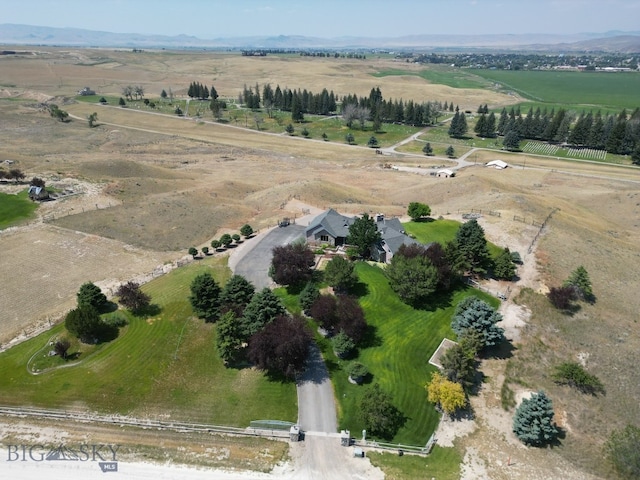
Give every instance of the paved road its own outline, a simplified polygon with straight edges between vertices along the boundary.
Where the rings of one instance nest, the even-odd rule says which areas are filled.
[[[324,361],[318,348],[314,343],[307,361],[307,369],[298,381],[297,389],[298,401],[298,423],[304,431],[309,431],[333,433],[337,432],[337,418],[333,388]]]
[[[298,396],[298,423],[304,431],[324,432],[333,433],[337,432],[337,418],[333,388],[323,358],[314,343],[307,364],[307,369],[299,380],[297,388]],[[267,276],[272,256],[272,250],[275,246],[288,244],[304,236],[305,226],[299,224],[281,228],[275,228],[254,238],[247,241],[240,251],[234,252],[230,260],[229,264],[235,274],[241,275],[254,284],[257,290],[270,286],[272,280]]]
[[[230,262],[230,266],[235,274],[242,275],[256,287],[256,292],[271,285],[272,281],[268,274],[269,269],[272,257],[272,251],[275,246],[280,246],[289,244],[296,240],[304,237],[304,233],[305,227],[301,225],[290,225],[286,227],[272,229],[265,234],[249,240],[243,246],[246,251],[238,252],[239,256],[234,262]]]

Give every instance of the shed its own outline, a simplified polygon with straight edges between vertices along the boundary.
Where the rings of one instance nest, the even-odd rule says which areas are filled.
[[[494,160],[489,162],[485,165],[488,167],[492,167],[498,169],[504,169],[508,167],[507,163],[501,160]]]
[[[437,171],[437,177],[444,177],[446,178],[455,177],[455,173],[453,170],[447,169],[441,169]]]
[[[358,447],[354,448],[354,457],[364,458],[365,455],[363,450],[362,449],[362,448],[361,448]]]

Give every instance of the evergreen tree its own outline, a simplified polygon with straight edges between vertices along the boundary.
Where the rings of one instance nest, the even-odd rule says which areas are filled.
[[[428,142],[427,142],[422,149],[423,153],[428,156],[432,156],[433,154],[433,149],[430,143]]]
[[[308,282],[301,292],[299,298],[299,302],[303,312],[307,312],[311,307],[320,295],[318,287],[312,282]]]
[[[501,253],[495,260],[493,270],[495,277],[499,279],[510,280],[514,277],[516,270],[515,265],[513,261],[511,253],[507,247]]]
[[[254,334],[260,331],[266,325],[280,315],[284,315],[286,311],[281,301],[270,289],[265,287],[264,289],[254,295],[244,311],[243,316],[239,319],[240,323],[240,329],[242,333],[245,342]]]
[[[513,422],[513,431],[520,440],[525,444],[538,447],[550,444],[556,441],[559,434],[559,430],[553,420],[554,415],[552,401],[547,397],[543,391],[539,391],[537,394],[533,394],[530,399],[524,399],[520,405],[516,410]]]
[[[353,245],[357,250],[359,256],[368,258],[372,246],[379,241],[380,241],[381,235],[373,218],[369,217],[368,213],[364,213],[362,217],[356,218],[352,225],[349,226],[349,232],[346,240],[348,244]]]
[[[591,282],[587,270],[581,265],[572,272],[567,280],[563,284],[564,287],[570,286],[575,288],[578,295],[585,300],[592,302],[595,298],[593,294]]]
[[[474,331],[478,333],[483,347],[492,347],[497,345],[504,341],[504,330],[495,324],[502,320],[502,315],[487,303],[474,296],[469,296],[457,304],[452,320],[451,328],[460,337],[470,334]]]
[[[221,358],[225,364],[233,364],[237,359],[243,344],[243,338],[239,322],[233,311],[229,311],[221,316],[216,325],[216,347]]]
[[[511,130],[504,136],[503,145],[506,150],[511,151],[520,151],[520,136],[515,130]]]
[[[217,317],[219,313],[220,302],[219,298],[221,290],[217,283],[210,273],[202,273],[194,278],[191,284],[190,289],[191,294],[189,300],[194,312],[198,317],[203,319],[208,322],[213,322]]]
[[[497,127],[497,130],[498,134],[503,135],[508,120],[508,116],[506,108],[503,107],[500,116]]]
[[[456,233],[455,241],[460,252],[463,256],[470,270],[474,272],[480,273],[484,272],[489,262],[489,253],[483,228],[478,224],[476,218],[466,222],[460,227]]]
[[[241,275],[233,275],[227,282],[225,286],[220,293],[219,299],[222,309],[229,311],[234,311],[237,315],[241,315],[245,307],[251,300],[255,292],[255,287]]]
[[[304,120],[304,116],[302,108],[301,100],[297,94],[293,95],[291,107],[291,115],[292,121],[297,122],[301,122]]]
[[[494,138],[496,135],[496,120],[494,112],[491,112],[488,116],[485,124],[485,128],[484,132],[482,136],[488,138]]]
[[[446,150],[445,153],[449,158],[455,158],[455,151],[453,146],[451,145],[449,145]]]
[[[85,282],[80,288],[77,294],[77,301],[78,307],[91,307],[98,311],[105,307],[107,303],[107,298],[100,288],[91,282]]]

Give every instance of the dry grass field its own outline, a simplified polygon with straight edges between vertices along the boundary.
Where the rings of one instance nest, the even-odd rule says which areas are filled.
[[[501,157],[514,167],[501,171],[475,166],[459,171],[456,178],[446,179],[382,169],[382,159],[369,149],[259,133],[231,127],[87,104],[65,104],[64,108],[81,119],[97,109],[99,126],[90,130],[83,119],[61,124],[38,109],[38,102],[54,97],[59,104],[87,84],[102,94],[120,95],[122,85],[143,83],[149,96],[156,96],[164,88],[183,95],[192,80],[213,84],[221,95],[234,97],[244,84],[267,83],[319,91],[326,86],[339,94],[367,95],[371,88],[379,85],[386,98],[452,101],[468,109],[487,102],[491,108],[514,100],[495,93],[430,85],[418,77],[371,77],[390,60],[327,60],[277,57],[249,58],[228,54],[162,52],[137,53],[106,50],[47,50],[28,58],[0,58],[0,119],[0,160],[11,159],[29,176],[43,176],[49,183],[64,180],[85,186],[85,195],[41,206],[42,222],[0,233],[2,291],[0,295],[0,337],[4,339],[24,326],[70,307],[79,284],[87,280],[102,282],[131,277],[184,254],[190,245],[202,246],[225,231],[235,231],[246,222],[257,228],[272,226],[282,216],[300,216],[303,211],[284,207],[291,198],[321,208],[332,207],[347,212],[383,212],[389,215],[403,215],[410,200],[427,202],[436,216],[455,216],[472,209],[500,211],[501,217],[482,217],[490,232],[503,232],[489,239],[501,245],[526,229],[514,216],[541,223],[553,209],[557,209],[542,236],[536,254],[539,293],[562,282],[581,263],[590,274],[597,303],[583,306],[574,316],[557,315],[537,291],[527,291],[516,297],[533,311],[506,369],[513,389],[545,389],[553,399],[567,436],[555,453],[579,471],[591,471],[604,478],[608,473],[601,460],[601,445],[611,429],[640,421],[640,386],[637,314],[640,308],[640,170],[597,164],[563,162],[540,157],[479,152],[474,156],[478,164]],[[578,359],[585,358],[587,368],[605,383],[606,396],[586,397],[550,382],[550,367],[561,361]],[[424,165],[421,157],[384,157],[384,161],[411,166]],[[481,450],[487,440],[481,432],[464,440],[466,446]],[[519,450],[524,462],[544,464],[546,455]],[[536,478],[527,469],[520,478]],[[514,478],[497,473],[491,478]]]

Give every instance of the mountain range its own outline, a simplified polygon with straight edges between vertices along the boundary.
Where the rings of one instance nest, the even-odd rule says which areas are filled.
[[[449,50],[464,49],[579,53],[583,52],[640,53],[640,31],[632,32],[613,31],[602,33],[556,34],[434,35],[411,35],[399,37],[351,37],[324,38],[303,36],[254,36],[205,39],[187,35],[168,36],[127,33],[115,33],[73,28],[63,28],[10,24],[0,24],[0,45],[29,45],[52,46],[142,48],[278,49],[378,49]]]

